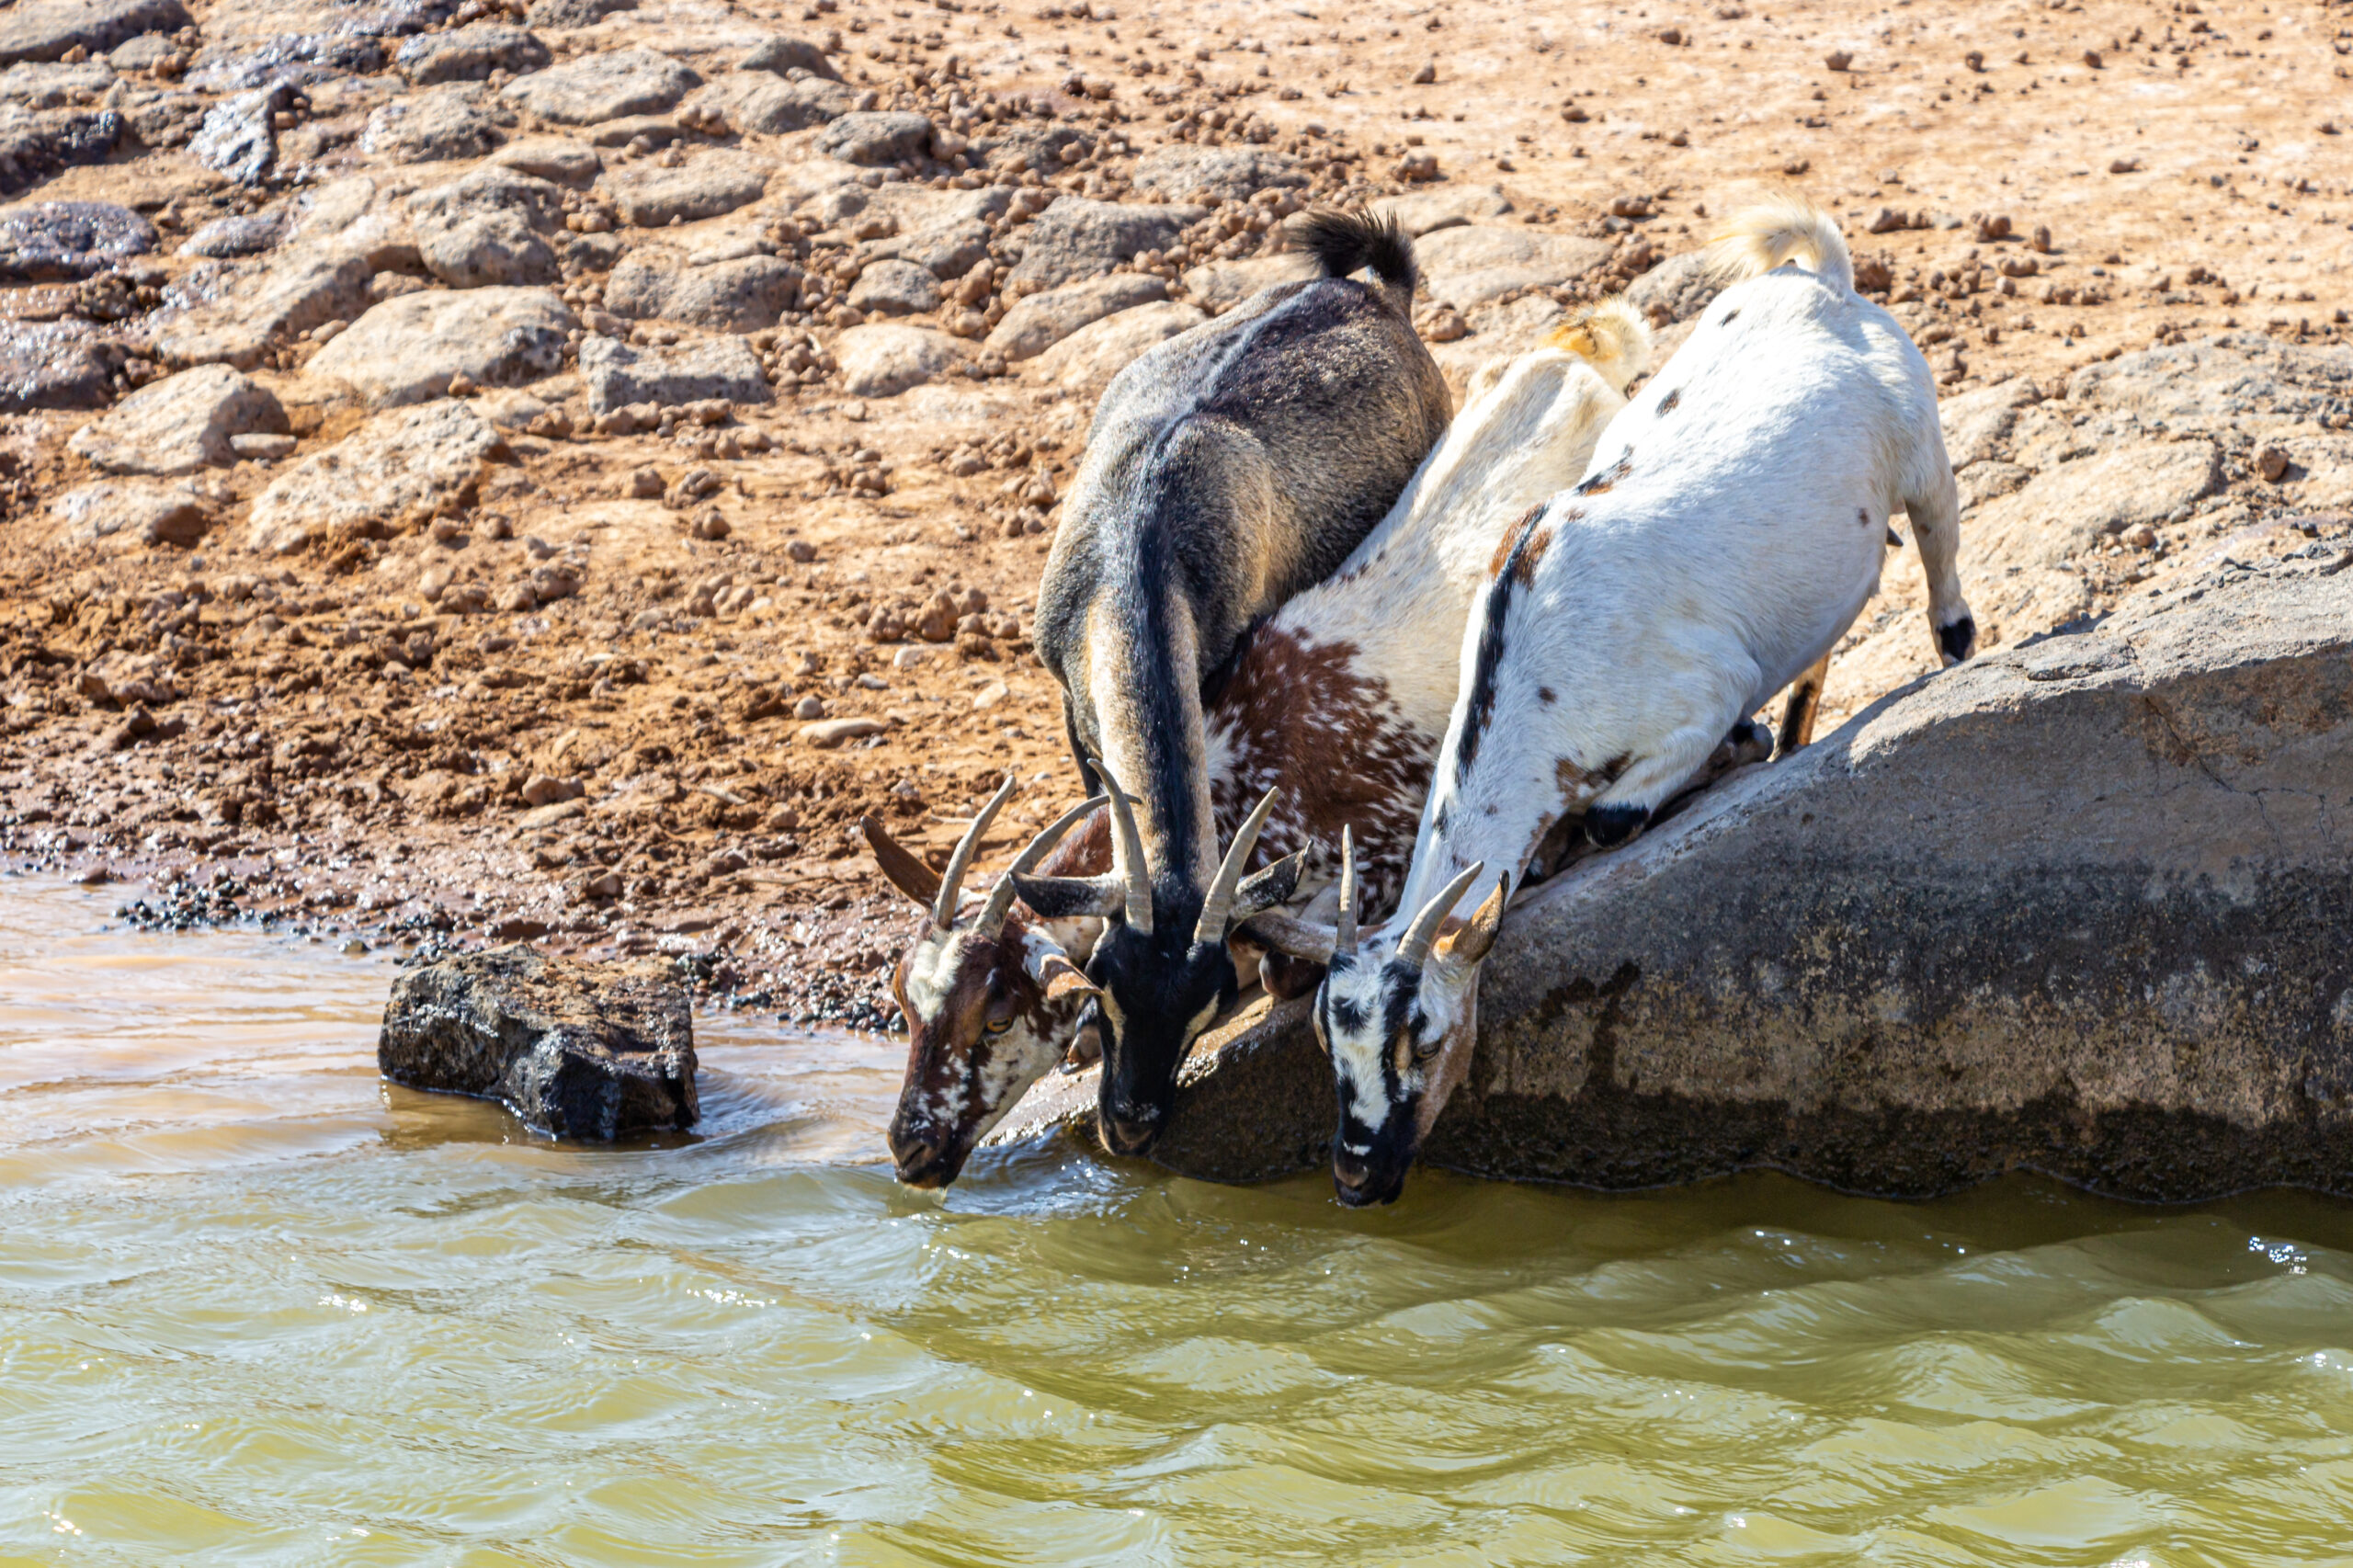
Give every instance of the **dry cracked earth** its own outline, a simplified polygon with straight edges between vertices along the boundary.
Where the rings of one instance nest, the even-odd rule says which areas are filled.
[[[525,937],[574,951],[664,952],[712,991],[797,1018],[886,1024],[882,962],[907,923],[851,835],[870,811],[938,859],[1006,770],[1025,781],[985,864],[1074,789],[1052,686],[1026,641],[1038,574],[1098,393],[1132,356],[1290,272],[1286,221],[1313,204],[1383,206],[1415,235],[1426,279],[1417,319],[1451,381],[1531,343],[1581,301],[1629,290],[1669,353],[1706,293],[1693,260],[1715,220],[1760,190],[1799,189],[1840,215],[1868,288],[1912,330],[1938,372],[1965,505],[1964,582],[1994,644],[2079,622],[2220,554],[2345,552],[2352,498],[2353,4],[2222,4],[1283,5],[506,0],[20,0],[0,13],[0,849],[8,864],[122,881],[131,918],[166,927],[235,917],[416,955]],[[1830,723],[1931,667],[1915,561],[1904,549],[1832,668]]]

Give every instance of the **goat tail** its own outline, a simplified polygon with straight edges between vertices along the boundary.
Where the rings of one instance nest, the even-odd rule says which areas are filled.
[[[1392,216],[1377,216],[1362,208],[1350,211],[1324,209],[1309,212],[1299,228],[1296,246],[1314,258],[1322,276],[1340,278],[1369,266],[1381,283],[1409,301],[1419,284],[1411,242],[1404,235]]]
[[[1628,383],[1649,369],[1652,338],[1643,317],[1620,296],[1615,296],[1573,317],[1549,335],[1548,343],[1586,360],[1621,395]]]
[[[1801,261],[1826,283],[1851,293],[1853,287],[1852,261],[1842,234],[1832,216],[1804,199],[1793,195],[1774,198],[1737,212],[1711,245],[1712,270],[1732,282],[1761,275],[1793,260]]]

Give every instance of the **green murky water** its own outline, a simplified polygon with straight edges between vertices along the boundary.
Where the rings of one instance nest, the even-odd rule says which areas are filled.
[[[1319,1179],[1229,1191],[1048,1151],[986,1157],[944,1201],[898,1189],[874,1159],[896,1076],[892,1045],[705,1023],[707,1136],[687,1146],[592,1153],[535,1142],[493,1107],[387,1090],[372,1073],[373,1022],[391,968],[263,937],[99,934],[110,900],[14,878],[0,883],[0,1561],[69,1563],[1530,1563],[2246,1564],[2353,1562],[2353,1207],[2283,1193],[2174,1211],[2110,1205],[2021,1179],[1927,1206],[1850,1199],[1769,1177],[1627,1199],[1488,1186],[1423,1173],[1397,1210],[1345,1215]]]

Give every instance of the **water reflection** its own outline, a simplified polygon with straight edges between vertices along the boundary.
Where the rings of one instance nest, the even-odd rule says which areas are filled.
[[[0,898],[0,1553],[91,1562],[1504,1562],[2297,1563],[2343,1561],[2353,1491],[2353,1210],[2328,1199],[2270,1193],[2177,1211],[2108,1203],[2018,1179],[1930,1204],[1881,1204],[1764,1176],[1627,1198],[1495,1186],[1426,1172],[1394,1210],[1342,1214],[1321,1176],[1237,1191],[1041,1146],[988,1153],[944,1196],[899,1188],[880,1158],[898,1066],[895,1042],[791,1035],[746,1018],[699,1020],[706,1121],[696,1136],[605,1151],[549,1144],[493,1106],[384,1086],[371,1062],[389,964],[251,933],[166,937],[100,934],[104,900],[12,879]]]

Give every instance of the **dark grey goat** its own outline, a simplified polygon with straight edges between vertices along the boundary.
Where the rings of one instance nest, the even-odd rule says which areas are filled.
[[[1202,713],[1207,689],[1256,623],[1336,569],[1391,506],[1446,428],[1451,411],[1444,380],[1410,322],[1415,275],[1410,246],[1393,226],[1363,214],[1315,213],[1301,236],[1323,276],[1266,290],[1222,317],[1147,351],[1112,382],[1098,407],[1040,590],[1036,641],[1040,658],[1063,685],[1070,737],[1090,787],[1106,772],[1141,805],[1141,824],[1120,810],[1115,869],[1101,880],[1020,878],[1023,898],[1043,916],[1094,913],[1111,918],[1088,963],[1104,1055],[1097,1126],[1112,1153],[1141,1153],[1160,1132],[1185,1050],[1239,986],[1225,940],[1233,925],[1288,895],[1297,865],[1283,862],[1242,883],[1263,811],[1242,828],[1222,863],[1212,822]]]

